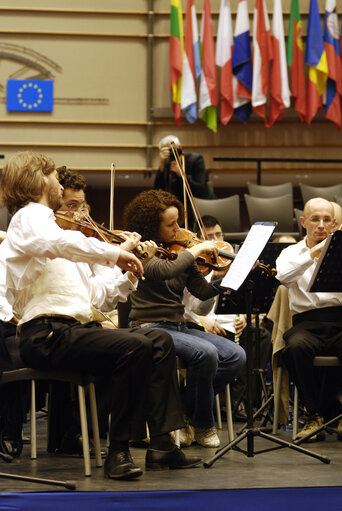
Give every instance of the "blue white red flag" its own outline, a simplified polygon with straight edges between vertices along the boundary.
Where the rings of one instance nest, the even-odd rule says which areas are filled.
[[[239,0],[237,11],[234,39],[234,43],[232,60],[233,78],[234,110],[234,115],[244,122],[247,122],[252,112],[251,102],[252,82],[252,58],[250,42],[248,7],[247,0]]]

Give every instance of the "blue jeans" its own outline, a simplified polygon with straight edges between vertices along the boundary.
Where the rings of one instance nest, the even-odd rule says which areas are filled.
[[[246,352],[237,344],[223,337],[195,329],[190,329],[183,324],[179,325],[171,322],[164,321],[156,323],[149,323],[148,328],[157,328],[168,332],[172,336],[177,354],[184,362],[187,368],[186,386],[183,399],[186,414],[194,426],[200,428],[211,428],[214,424],[213,407],[215,394],[225,389],[226,384],[231,383],[246,363]]]

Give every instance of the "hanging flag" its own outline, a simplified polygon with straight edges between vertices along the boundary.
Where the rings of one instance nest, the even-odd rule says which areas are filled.
[[[324,47],[327,55],[328,71],[328,78],[326,88],[326,117],[335,123],[341,129],[341,103],[342,85],[341,81],[342,73],[341,65],[342,67],[340,44],[340,38],[336,8],[336,0],[326,0],[324,23]]]
[[[270,93],[269,116],[268,126],[272,126],[276,121],[282,119],[285,109],[290,107],[290,93],[288,79],[285,44],[284,35],[283,18],[281,0],[274,0],[273,19],[273,33],[272,37],[273,51],[273,59],[271,63],[270,82]]]
[[[252,103],[253,111],[266,120],[266,105],[268,93],[269,69],[269,64],[273,57],[272,46],[268,16],[266,6],[264,0],[255,0],[253,28],[253,71],[252,94]]]
[[[304,122],[306,118],[306,99],[305,82],[304,63],[302,38],[299,0],[292,0],[289,23],[287,50],[287,61],[288,65],[291,69],[291,93],[294,99],[294,107],[302,122]]]
[[[234,108],[233,102],[232,65],[233,36],[231,15],[230,0],[221,0],[219,17],[216,47],[216,62],[217,66],[221,67],[220,85],[221,99],[221,109],[220,113],[221,123],[225,125],[229,122],[233,114]]]
[[[7,82],[7,111],[20,111],[33,112],[37,111],[44,112],[51,112],[53,109],[53,80],[21,80],[9,79]]]
[[[196,83],[201,71],[200,66],[200,57],[199,40],[195,7],[194,0],[188,0],[187,5],[185,23],[184,51],[183,56],[183,69],[181,95],[181,109],[185,111],[185,115],[189,123],[194,123],[197,119],[197,102]]]
[[[252,59],[250,41],[248,7],[247,0],[239,0],[237,11],[234,39],[234,43],[232,60],[233,78],[234,110],[234,115],[244,122],[247,122],[252,112],[251,102],[252,82]]]
[[[202,48],[202,68],[200,80],[199,95],[199,114],[206,123],[208,128],[215,132],[217,131],[217,123],[216,106],[218,102],[217,81],[215,58],[214,40],[213,35],[209,0],[204,0],[204,6],[201,27],[201,35],[200,39]]]
[[[307,122],[309,125],[317,112],[322,106],[322,96],[325,89],[328,73],[328,69],[326,53],[324,49],[323,37],[319,10],[317,0],[310,0],[310,6],[308,22],[305,62],[308,66],[307,97]]]
[[[181,0],[171,0],[170,29],[169,52],[170,74],[170,85],[174,114],[176,123],[180,126],[181,124],[181,110],[180,106],[181,100],[182,63],[183,55],[183,25],[181,5]]]

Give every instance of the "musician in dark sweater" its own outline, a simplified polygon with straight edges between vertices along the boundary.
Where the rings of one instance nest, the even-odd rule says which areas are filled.
[[[136,292],[131,295],[132,306],[130,316],[133,326],[138,328],[144,326],[166,330],[173,338],[177,354],[187,366],[187,382],[183,398],[185,414],[191,424],[182,432],[181,439],[182,445],[190,445],[194,439],[200,444],[207,447],[219,447],[219,440],[214,426],[213,407],[214,395],[224,389],[226,384],[232,381],[245,363],[245,351],[233,342],[218,336],[196,329],[189,328],[185,325],[184,316],[183,293],[185,286],[197,299],[206,300],[215,296],[218,292],[214,286],[206,281],[199,270],[195,261],[200,254],[216,250],[214,242],[204,241],[180,253],[175,261],[167,261],[154,257],[145,266],[144,280],[140,281]],[[125,212],[127,228],[142,234],[142,240],[152,240],[159,244],[173,242],[179,229],[178,221],[183,215],[182,204],[170,193],[160,190],[148,190],[138,195],[127,207]]]

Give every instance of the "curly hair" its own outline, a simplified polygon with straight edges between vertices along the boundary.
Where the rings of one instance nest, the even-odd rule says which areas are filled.
[[[176,207],[179,214],[179,221],[183,223],[183,206],[179,200],[171,193],[161,190],[146,190],[137,195],[126,207],[124,213],[124,217],[126,229],[130,231],[137,231],[142,237],[142,241],[149,240],[160,242],[159,235],[159,227],[162,213],[170,207]]]
[[[83,190],[83,192],[86,188],[86,181],[84,177],[79,173],[75,171],[70,170],[65,166],[61,166],[56,169],[58,173],[58,178],[60,183],[64,189]]]
[[[44,175],[47,176],[55,170],[55,164],[52,159],[43,154],[29,151],[25,151],[13,156],[4,167],[1,178],[0,185],[0,201],[6,207],[10,214],[13,214],[21,208],[25,206],[30,202],[38,202],[42,195],[44,187]]]

